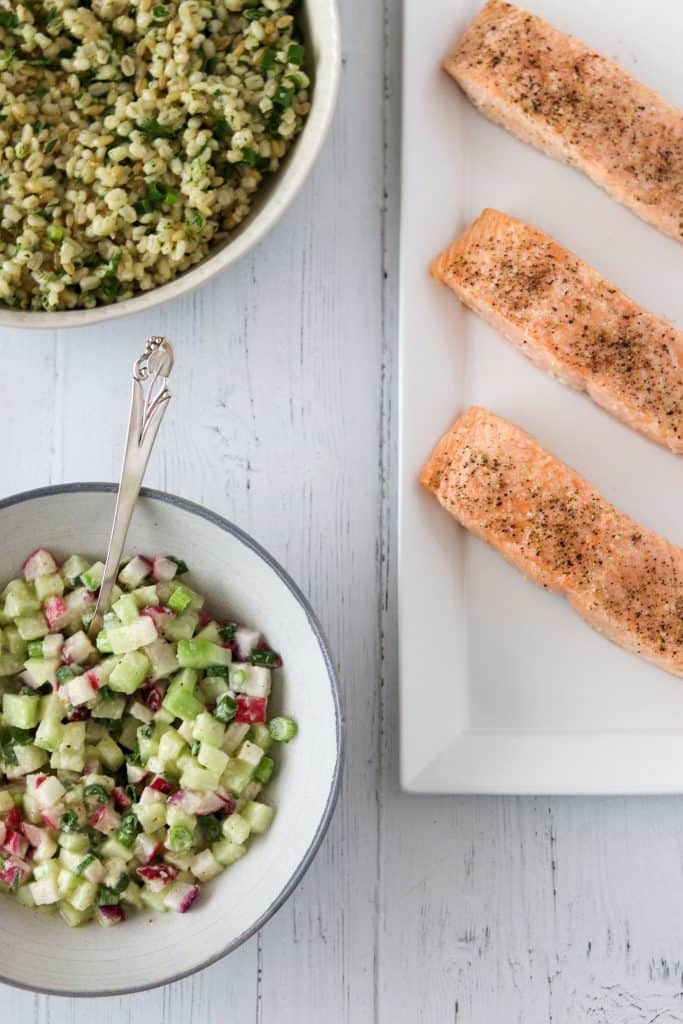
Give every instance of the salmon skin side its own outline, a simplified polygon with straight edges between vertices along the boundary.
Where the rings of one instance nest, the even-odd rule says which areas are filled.
[[[421,482],[459,523],[483,540],[534,581],[564,595],[585,621],[611,640],[677,676],[683,676],[683,550],[619,512],[579,474],[548,452],[524,431],[483,408],[473,407],[462,414],[438,443],[421,474]]]
[[[462,37],[455,50],[446,59],[443,65],[471,100],[487,117],[547,154],[577,167],[647,222],[679,241],[683,240],[683,113],[607,58],[521,8],[498,0],[490,0]]]
[[[432,264],[432,275],[451,288],[462,302],[482,316],[535,363],[573,387],[587,392],[593,400],[620,420],[676,453],[683,454],[683,334],[666,321],[644,310],[590,267],[536,228],[494,210],[487,210]]]

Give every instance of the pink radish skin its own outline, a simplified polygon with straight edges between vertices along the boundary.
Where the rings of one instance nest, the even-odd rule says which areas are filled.
[[[113,905],[109,906],[98,906],[97,912],[101,919],[103,924],[107,926],[123,923],[126,919],[124,909],[119,905]]]
[[[58,566],[56,561],[50,552],[43,548],[38,548],[27,557],[22,567],[22,572],[26,581],[31,581],[42,575],[55,574],[58,570]]]
[[[28,851],[29,847],[29,841],[19,832],[13,831],[9,831],[6,835],[2,848],[6,853],[23,859]]]
[[[199,886],[197,885],[179,882],[174,885],[164,899],[165,906],[170,910],[180,913],[184,913],[188,911],[196,899],[199,893]]]
[[[155,580],[159,582],[168,582],[176,576],[177,572],[177,564],[170,559],[161,555],[154,555],[152,561],[152,574]]]
[[[177,877],[178,872],[176,868],[169,864],[150,864],[146,866],[138,868],[136,873],[141,877],[152,892],[159,892]]]

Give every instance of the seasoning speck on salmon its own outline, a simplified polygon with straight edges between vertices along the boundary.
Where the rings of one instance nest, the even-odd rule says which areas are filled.
[[[572,386],[587,393],[598,404],[630,426],[677,453],[683,453],[683,334],[666,321],[644,310],[593,269],[536,228],[494,210],[486,210],[435,262],[431,270],[436,279],[448,285],[461,301],[481,315],[536,364]]]
[[[614,197],[655,227],[679,240],[683,240],[683,113],[606,57],[519,7],[496,0],[490,0],[443,64],[471,100],[487,117],[551,156],[579,168]]]
[[[524,431],[482,408],[473,407],[460,416],[438,443],[421,476],[421,482],[460,524],[485,541],[534,581],[562,594],[590,625],[620,646],[638,654],[674,675],[683,676],[683,551],[618,511],[575,471],[549,453]]]

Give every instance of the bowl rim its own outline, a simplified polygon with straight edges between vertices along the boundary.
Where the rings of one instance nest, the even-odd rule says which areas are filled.
[[[78,309],[50,312],[14,310],[0,305],[0,328],[35,330],[60,330],[65,328],[86,327],[147,311],[192,292],[241,258],[263,240],[290,206],[310,174],[329,132],[336,107],[341,75],[341,31],[337,0],[318,0],[327,7],[326,15],[329,21],[329,36],[326,40],[322,59],[317,59],[315,66],[315,85],[311,110],[303,130],[292,150],[288,167],[283,167],[273,181],[273,190],[261,209],[247,220],[243,230],[197,264],[170,281],[118,303],[111,303],[88,309]],[[288,173],[287,187],[283,192],[279,179]]]
[[[345,723],[338,680],[325,635],[309,600],[298,585],[284,568],[270,553],[239,526],[217,513],[193,501],[158,489],[143,487],[140,492],[141,497],[167,504],[200,517],[236,538],[267,564],[284,584],[303,610],[321,651],[326,670],[335,713],[336,760],[330,788],[318,827],[292,876],[268,907],[253,924],[218,952],[193,967],[149,984],[96,990],[63,990],[45,986],[24,984],[0,973],[0,982],[26,991],[68,998],[98,998],[137,993],[172,984],[207,968],[230,954],[260,930],[285,903],[302,880],[314,859],[329,827],[339,795],[345,751],[344,735]],[[99,493],[116,493],[119,485],[109,482],[76,482],[47,486],[17,493],[0,500],[0,511],[33,500],[64,494]]]

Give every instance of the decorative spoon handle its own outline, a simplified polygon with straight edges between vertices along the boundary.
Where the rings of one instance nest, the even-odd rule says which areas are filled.
[[[103,616],[108,611],[113,586],[116,580],[132,515],[139,493],[143,477],[161,421],[171,396],[167,384],[174,360],[173,348],[167,338],[154,336],[148,339],[144,352],[135,362],[133,370],[131,404],[126,442],[114,517],[102,582],[94,614],[88,630],[89,637],[93,639],[102,627]]]

